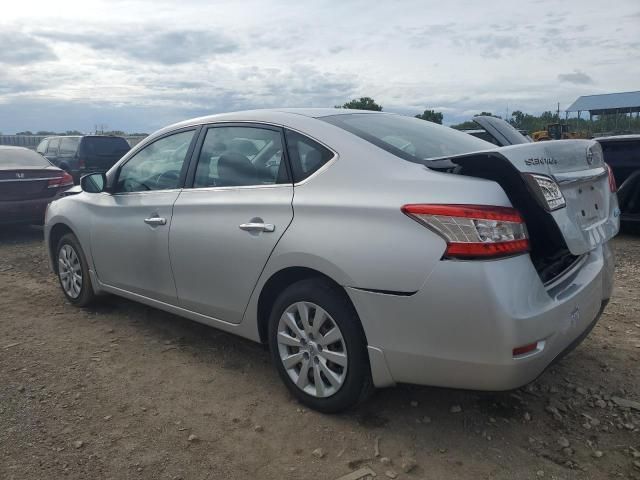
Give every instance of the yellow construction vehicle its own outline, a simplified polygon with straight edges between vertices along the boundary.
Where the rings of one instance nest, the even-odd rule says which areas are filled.
[[[566,139],[583,139],[588,138],[587,134],[583,132],[573,132],[569,130],[569,126],[567,124],[557,123],[547,125],[546,129],[538,131],[532,133],[531,136],[534,141],[542,141]]]

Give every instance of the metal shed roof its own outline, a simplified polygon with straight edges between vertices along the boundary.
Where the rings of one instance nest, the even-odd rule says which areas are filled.
[[[570,106],[565,110],[568,112],[589,111],[593,114],[613,113],[617,110],[625,112],[636,112],[640,111],[640,91],[627,92],[606,94],[581,96]]]

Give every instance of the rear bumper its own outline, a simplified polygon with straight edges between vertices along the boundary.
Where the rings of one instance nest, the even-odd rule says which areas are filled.
[[[0,201],[0,224],[6,225],[9,224],[34,223],[43,223],[47,205],[52,201],[60,197],[58,192],[55,196],[28,200],[8,201]]]
[[[407,296],[394,296],[346,288],[362,320],[368,343],[374,383],[379,386],[407,383],[480,390],[507,390],[519,387],[535,379],[557,358],[580,342],[595,324],[612,291],[614,262],[612,249],[606,244],[590,252],[581,263],[549,287],[543,286],[527,254],[503,260],[478,262],[442,261],[415,295]],[[513,357],[513,349],[536,342],[538,346],[534,352],[517,357]]]

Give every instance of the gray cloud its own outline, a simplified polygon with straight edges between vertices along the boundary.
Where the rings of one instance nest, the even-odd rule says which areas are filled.
[[[95,31],[81,33],[47,32],[38,35],[54,40],[71,43],[81,44],[96,50],[108,51],[138,60],[169,65],[186,63],[203,58],[236,51],[239,47],[236,42],[218,33],[199,30],[182,30],[164,31],[160,28],[146,26],[142,28],[130,28],[128,32],[116,33],[103,33]]]
[[[51,48],[43,42],[27,34],[17,31],[9,31],[0,32],[0,63],[20,65],[42,61],[53,60],[57,58],[55,54]]]
[[[594,80],[590,76],[583,72],[577,70],[573,70],[575,71],[571,73],[559,74],[558,76],[558,80],[579,85],[593,84]]]

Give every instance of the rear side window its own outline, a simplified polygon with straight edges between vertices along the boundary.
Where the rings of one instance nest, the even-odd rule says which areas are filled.
[[[310,138],[296,132],[289,130],[285,130],[286,143],[291,165],[294,181],[299,182],[308,177],[319,169],[330,160],[333,158],[334,154],[328,149]]]
[[[80,148],[82,156],[83,155],[110,156],[123,155],[130,149],[128,142],[124,138],[118,137],[111,137],[106,136],[102,137],[83,137]]]
[[[77,150],[80,143],[80,137],[62,137],[60,144],[60,154],[74,154]]]

